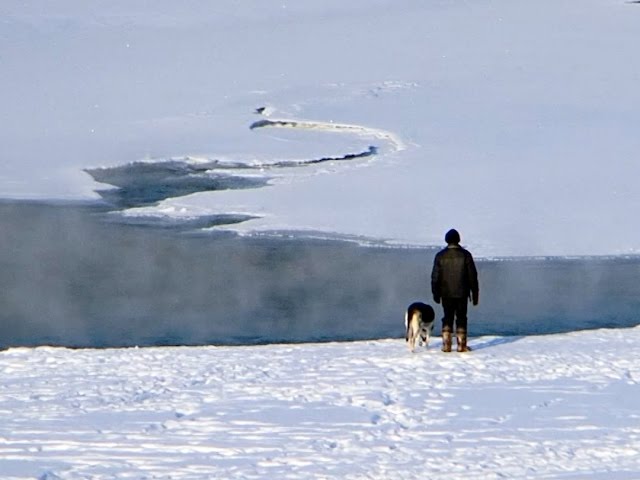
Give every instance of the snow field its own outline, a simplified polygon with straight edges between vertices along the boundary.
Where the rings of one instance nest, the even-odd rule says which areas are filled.
[[[456,226],[476,256],[553,256],[636,255],[640,252],[640,232],[632,221],[640,203],[637,125],[640,121],[638,5],[622,0],[512,2],[507,0],[469,2],[405,0],[370,0],[295,2],[276,0],[153,2],[114,1],[89,8],[81,0],[60,0],[43,8],[38,2],[0,2],[0,100],[6,121],[0,120],[0,197],[14,199],[97,200],[107,185],[93,179],[86,169],[127,167],[140,161],[199,157],[248,164],[336,158],[377,148],[366,161],[326,163],[312,167],[263,172],[270,188],[204,189],[184,196],[175,195],[127,214],[165,223],[203,216],[230,215],[241,222],[228,228],[246,234],[280,231],[307,231],[424,246],[440,245],[445,231]],[[297,124],[297,129],[249,129],[259,117]],[[129,185],[144,180],[132,176]]]
[[[632,479],[640,476],[640,415],[637,410],[640,353],[634,347],[640,338],[640,328],[621,330],[604,330],[538,337],[484,337],[471,339],[472,354],[442,354],[438,338],[427,351],[408,352],[404,340],[238,347],[193,347],[110,350],[71,350],[59,348],[13,349],[0,353],[0,471],[3,479],[254,479],[341,478],[345,479],[436,478],[445,473],[448,479],[548,478]]]

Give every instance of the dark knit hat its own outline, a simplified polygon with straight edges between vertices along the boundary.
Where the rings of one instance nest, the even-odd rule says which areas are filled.
[[[458,231],[454,229],[450,229],[446,234],[445,237],[445,242],[448,244],[459,244],[460,240],[461,240],[460,235]]]

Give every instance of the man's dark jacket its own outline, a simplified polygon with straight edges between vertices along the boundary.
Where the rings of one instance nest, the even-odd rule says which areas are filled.
[[[433,267],[431,281],[433,297],[438,303],[441,298],[452,298],[459,299],[471,297],[474,304],[478,304],[479,288],[476,268],[471,253],[458,245],[450,245],[436,254]]]

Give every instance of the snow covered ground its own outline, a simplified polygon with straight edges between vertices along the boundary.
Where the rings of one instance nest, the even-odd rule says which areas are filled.
[[[0,4],[0,145],[0,196],[6,198],[97,199],[95,190],[109,187],[94,181],[84,168],[127,166],[133,162],[159,163],[172,159],[187,164],[225,161],[248,166],[355,155],[376,146],[375,156],[290,168],[234,171],[232,176],[268,180],[270,187],[220,191],[184,191],[153,204],[127,210],[124,214],[166,219],[227,213],[248,220],[228,227],[243,232],[279,230],[311,230],[423,245],[439,245],[446,230],[455,225],[477,255],[586,255],[637,254],[640,250],[640,231],[631,220],[640,206],[637,126],[640,122],[639,5],[623,0],[543,0],[532,2],[505,0],[342,0],[291,2],[276,0],[153,2],[121,0],[102,3],[62,0],[51,3],[6,1]],[[296,126],[347,124],[352,128],[248,128],[263,119],[303,122]],[[230,173],[214,166],[195,174],[198,185]]]
[[[636,256],[640,251],[640,230],[633,221],[639,208],[640,94],[640,5],[625,0],[441,0],[205,1],[8,1],[0,2],[0,199],[106,200],[127,224],[203,226],[246,233],[284,231],[428,246],[441,244],[445,230],[456,226],[476,256]],[[545,336],[472,338],[473,354],[442,354],[437,347],[411,355],[401,340],[239,347],[191,347],[112,349],[14,348],[0,352],[0,479],[7,480],[407,478],[640,479],[639,355],[640,327]],[[111,253],[137,253],[94,268],[97,243],[60,223],[52,230],[26,220],[47,213],[48,206],[18,220],[21,228],[3,228],[2,292],[16,310],[3,326],[27,335],[33,321],[60,335],[81,331],[93,317],[67,322],[79,303],[97,311],[111,301],[135,305],[120,312],[128,326],[135,312],[149,314],[150,306],[116,280],[94,291],[106,272],[124,276],[139,289],[155,293],[185,275],[182,288],[162,297],[172,309],[189,302],[184,290],[196,286],[190,265],[176,261],[175,247],[160,229],[144,230],[156,239]],[[540,314],[540,302],[557,313],[550,321],[561,321],[566,310],[594,316],[581,284],[620,293],[608,315],[634,319],[635,264],[620,273],[614,261],[602,275],[582,275],[542,285],[553,295],[532,295],[529,287],[540,278],[497,276],[528,296],[526,302],[483,289],[482,303],[500,309]],[[200,271],[211,281],[235,285],[202,263]],[[121,223],[104,240],[128,245]],[[242,261],[271,275],[273,265],[256,263],[249,254]],[[289,279],[309,288],[303,277],[281,275],[277,287]],[[387,270],[370,269],[367,279],[382,278]],[[115,292],[95,302],[91,291]],[[76,266],[94,282],[78,281]],[[18,233],[24,229],[34,232],[25,243]],[[265,299],[251,298],[263,312]],[[49,315],[34,314],[44,304]],[[100,328],[116,331],[108,320]]]
[[[0,469],[2,480],[105,479],[381,479],[575,479],[628,480],[640,478],[640,415],[637,407],[640,396],[640,327],[532,337],[482,337],[471,339],[475,352],[443,354],[436,338],[428,351],[408,352],[403,339],[345,343],[193,348],[151,348],[118,350],[12,349],[0,353]]]

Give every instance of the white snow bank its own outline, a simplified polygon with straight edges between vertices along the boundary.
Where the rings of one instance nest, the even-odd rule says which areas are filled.
[[[637,406],[640,395],[640,328],[621,330],[603,330],[539,337],[486,337],[471,339],[472,354],[441,353],[437,338],[430,350],[409,354],[403,340],[243,347],[161,348],[116,350],[16,349],[0,352],[0,470],[3,480],[34,479],[194,479],[213,478],[266,479],[447,478],[453,480],[512,478],[582,478],[614,480],[638,478],[640,467],[640,417]]]

